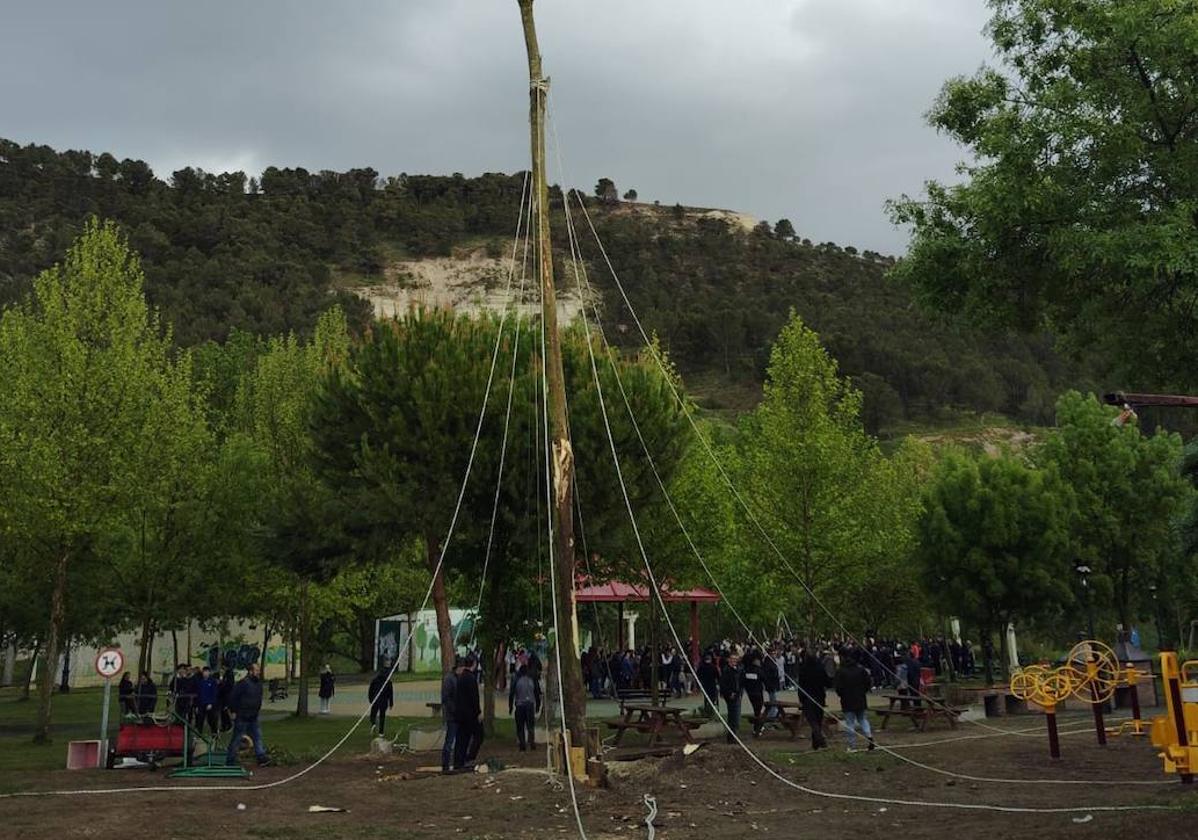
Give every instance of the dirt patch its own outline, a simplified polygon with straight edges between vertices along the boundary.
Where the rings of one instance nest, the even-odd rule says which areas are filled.
[[[591,839],[645,837],[645,793],[656,797],[658,838],[820,837],[825,838],[932,838],[980,836],[1018,840],[1062,838],[1193,837],[1195,793],[1179,785],[1007,785],[950,778],[909,766],[881,752],[848,754],[839,748],[814,754],[803,743],[772,735],[753,743],[753,749],[785,778],[823,794],[1038,808],[1149,804],[1185,807],[1180,811],[1057,814],[1010,814],[831,798],[792,789],[763,771],[734,746],[710,742],[690,757],[675,755],[613,765],[608,789],[577,788],[583,823]],[[518,752],[512,744],[489,742],[484,746],[483,758],[498,759],[508,768],[495,773],[442,776],[420,770],[439,761],[435,754],[340,758],[289,784],[267,791],[132,793],[115,796],[0,800],[2,836],[23,838],[118,837],[139,826],[169,837],[392,838],[536,838],[578,836],[568,790],[540,769],[544,756]],[[977,776],[1095,780],[1164,780],[1154,750],[1142,740],[1116,739],[1102,749],[1084,731],[1065,739],[1063,760],[1051,765],[1040,734],[948,740],[986,732],[966,726],[954,732],[886,732],[881,738],[894,746],[940,740],[946,742],[903,751],[927,764]],[[55,772],[0,779],[10,789],[90,788],[174,783],[145,771]],[[281,780],[295,768],[267,768],[248,783]],[[310,804],[349,808],[349,814],[308,814]],[[1035,727],[1035,717],[1020,722]]]

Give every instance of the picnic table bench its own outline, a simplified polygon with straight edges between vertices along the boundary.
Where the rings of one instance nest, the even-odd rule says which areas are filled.
[[[765,701],[763,705],[763,714],[759,717],[754,716],[750,718],[755,727],[763,727],[773,725],[789,730],[793,739],[797,738],[803,727],[808,723],[802,711],[801,702],[777,700],[779,701]],[[836,720],[830,715],[824,715],[823,722],[825,728],[835,728],[837,724]],[[777,709],[777,715],[770,717],[768,713],[772,709]]]
[[[909,717],[914,726],[921,731],[925,731],[929,722],[934,719],[941,719],[947,721],[951,728],[956,728],[958,718],[966,709],[948,706],[939,702],[931,702],[916,695],[895,693],[888,693],[880,695],[889,702],[888,708],[876,712],[882,719],[882,730],[886,729],[891,716]]]
[[[625,703],[623,717],[615,721],[604,722],[608,728],[617,730],[614,744],[618,746],[627,730],[633,729],[650,735],[650,744],[657,743],[666,728],[678,730],[688,742],[692,741],[691,731],[702,725],[702,721],[684,720],[682,715],[689,710],[685,708],[650,704]]]

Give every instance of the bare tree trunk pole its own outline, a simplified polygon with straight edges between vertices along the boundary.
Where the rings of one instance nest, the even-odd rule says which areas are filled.
[[[557,313],[548,207],[548,188],[545,166],[545,121],[548,79],[544,77],[533,15],[533,0],[519,0],[530,73],[530,121],[533,191],[537,205],[536,225],[546,347],[545,363],[549,417],[549,433],[552,444],[553,495],[556,514],[555,554],[557,633],[562,674],[563,717],[573,745],[585,746],[586,708],[574,621],[575,550],[573,528],[574,457],[569,439],[563,367]]]

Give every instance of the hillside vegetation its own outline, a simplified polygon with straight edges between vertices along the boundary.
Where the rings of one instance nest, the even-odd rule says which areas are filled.
[[[240,172],[215,175],[188,167],[161,179],[142,161],[0,141],[0,303],[21,298],[35,273],[59,260],[89,215],[119,220],[143,258],[149,298],[174,326],[175,341],[186,346],[225,338],[233,329],[262,334],[310,331],[320,313],[336,299],[360,328],[371,316],[370,291],[406,275],[395,266],[430,258],[486,261],[504,257],[514,228],[524,174],[382,177],[370,167],[340,172],[269,168],[255,179]],[[746,229],[740,217],[703,210],[612,201],[587,199],[600,234],[645,327],[657,334],[691,387],[706,407],[738,412],[757,402],[770,346],[793,308],[813,327],[865,396],[865,421],[871,430],[887,433],[917,425],[941,425],[990,411],[1020,423],[1047,423],[1058,392],[1087,383],[1077,368],[1055,354],[1051,337],[985,333],[937,320],[915,308],[909,291],[885,278],[893,259],[790,235],[789,224]],[[632,346],[639,338],[591,239],[583,237],[583,251],[602,302],[609,338]],[[566,243],[560,191],[555,190],[555,242]],[[495,300],[493,276],[470,299],[484,303]],[[558,258],[559,284],[573,286]]]

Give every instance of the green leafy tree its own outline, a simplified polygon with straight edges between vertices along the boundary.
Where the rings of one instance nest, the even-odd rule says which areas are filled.
[[[794,315],[773,348],[764,399],[756,411],[742,421],[738,445],[741,482],[752,510],[788,561],[784,569],[750,529],[758,565],[778,591],[806,602],[806,625],[813,634],[820,626],[820,611],[815,599],[832,603],[863,567],[903,542],[900,534],[911,527],[914,509],[912,488],[901,481],[873,439],[865,433],[860,422],[861,395],[838,375],[837,366],[816,335]],[[804,594],[795,593],[796,576]]]
[[[634,189],[630,189],[624,193],[623,197],[625,201],[634,202],[638,201],[638,192]]]
[[[327,484],[349,501],[360,519],[352,527],[373,543],[398,547],[414,535],[423,540],[429,574],[436,572],[432,591],[443,670],[451,668],[455,656],[446,587],[446,568],[436,569],[471,449],[493,349],[494,325],[459,317],[443,310],[414,311],[402,320],[378,323],[351,352],[346,367],[329,369],[309,425],[316,445],[315,459]],[[497,408],[507,393],[490,402],[490,429],[497,429]],[[481,492],[476,509],[484,509]]]
[[[940,463],[925,494],[923,515],[919,518],[917,556],[925,590],[945,615],[957,615],[980,630],[984,641],[998,633],[1005,649],[1008,622],[1033,622],[1057,617],[1062,609],[1073,602],[1071,588],[1069,492],[1052,469],[1036,470],[1010,455],[972,457],[962,453],[949,453]]]
[[[1128,631],[1134,619],[1146,613],[1149,586],[1160,584],[1168,559],[1179,551],[1175,524],[1193,499],[1192,487],[1179,470],[1183,448],[1179,436],[1160,432],[1151,436],[1142,435],[1137,423],[1115,424],[1117,409],[1100,405],[1096,398],[1069,391],[1057,403],[1057,426],[1036,454],[1037,462],[1054,470],[1071,489],[1074,506],[1072,555],[1092,569],[1092,592],[1113,608],[1114,617]]]
[[[619,193],[614,182],[609,178],[604,177],[599,179],[594,189],[595,196],[603,202],[608,203],[615,203],[619,201]]]
[[[447,601],[453,575],[476,582],[482,573],[495,496],[513,353],[515,370],[504,473],[488,570],[489,581],[528,576],[529,564],[545,541],[544,522],[535,515],[544,498],[543,452],[537,430],[541,384],[538,335],[535,326],[522,322],[520,345],[514,348],[512,318],[499,347],[499,363],[451,546],[441,544],[454,511],[476,433],[499,322],[490,318],[473,319],[443,311],[414,311],[398,320],[380,323],[352,350],[348,366],[327,375],[312,423],[321,474],[353,511],[352,531],[363,545],[396,546],[414,537],[423,541],[430,575],[444,550],[447,559],[432,587],[443,666],[448,667],[454,655]],[[564,337],[563,350],[571,432],[588,546],[599,558],[591,568],[602,579],[636,573],[640,563],[611,456],[585,336],[571,330]],[[681,453],[681,416],[665,381],[648,358],[617,359],[623,388],[663,481],[670,482]],[[596,342],[597,367],[622,468],[634,509],[651,520],[661,496],[625,407],[610,361]],[[502,640],[494,629],[527,617],[526,602],[496,603],[484,588],[483,621],[491,645]],[[499,587],[491,592],[536,592],[522,587]],[[648,540],[657,549],[664,545],[655,535]],[[467,585],[472,601],[479,589]]]
[[[341,365],[348,355],[349,339],[345,315],[335,307],[322,316],[311,341],[302,341],[294,335],[272,339],[252,375],[244,380],[237,400],[243,427],[262,454],[265,465],[265,492],[261,501],[263,527],[260,534],[260,547],[266,560],[292,576],[297,601],[296,622],[300,644],[300,680],[296,713],[302,717],[308,714],[307,684],[312,669],[310,635],[313,619],[309,586],[330,579],[344,562],[349,548],[342,535],[337,500],[319,480],[313,468],[313,447],[310,423],[317,386],[327,371]]]
[[[913,226],[911,254],[894,269],[933,307],[986,321],[1030,327],[1046,323],[1081,346],[1100,344],[1118,350],[1113,359],[1146,381],[1192,385],[1197,335],[1192,312],[1198,293],[1196,265],[1198,178],[1198,79],[1192,66],[1198,35],[1194,3],[1153,0],[989,0],[995,13],[987,29],[1002,66],[947,82],[929,117],[932,125],[968,148],[974,156],[960,185],[930,183],[923,199],[902,198],[892,206],[895,222]]]
[[[132,453],[126,469],[132,490],[107,531],[99,538],[116,591],[141,629],[141,671],[148,671],[149,640],[159,627],[174,627],[192,618],[207,618],[204,605],[220,603],[216,585],[230,576],[208,561],[213,557],[205,550],[216,546],[210,535],[219,530],[217,497],[229,490],[215,484],[217,449],[206,422],[202,396],[195,394],[190,357],[183,355],[176,364],[168,362],[157,374],[158,397],[145,415],[141,442]]]
[[[413,612],[418,608],[427,585],[422,546],[414,540],[400,551],[380,558],[373,562],[361,562],[343,569],[321,589],[320,624],[316,634],[317,646],[323,654],[335,653],[356,662],[360,671],[365,672],[375,669],[375,642],[376,620],[382,616]]]
[[[31,299],[5,311],[0,322],[0,433],[0,484],[8,488],[2,516],[6,534],[37,554],[51,571],[48,623],[44,645],[46,668],[42,671],[35,741],[49,740],[53,674],[68,622],[67,599],[72,577],[99,563],[96,551],[101,538],[135,495],[136,458],[154,424],[165,386],[172,380],[169,337],[163,335],[155,313],[146,305],[139,262],[114,224],[92,220],[63,263],[38,276]]]
[[[790,241],[794,240],[797,234],[791,220],[783,218],[777,221],[773,230],[774,236],[778,239],[784,241]]]

